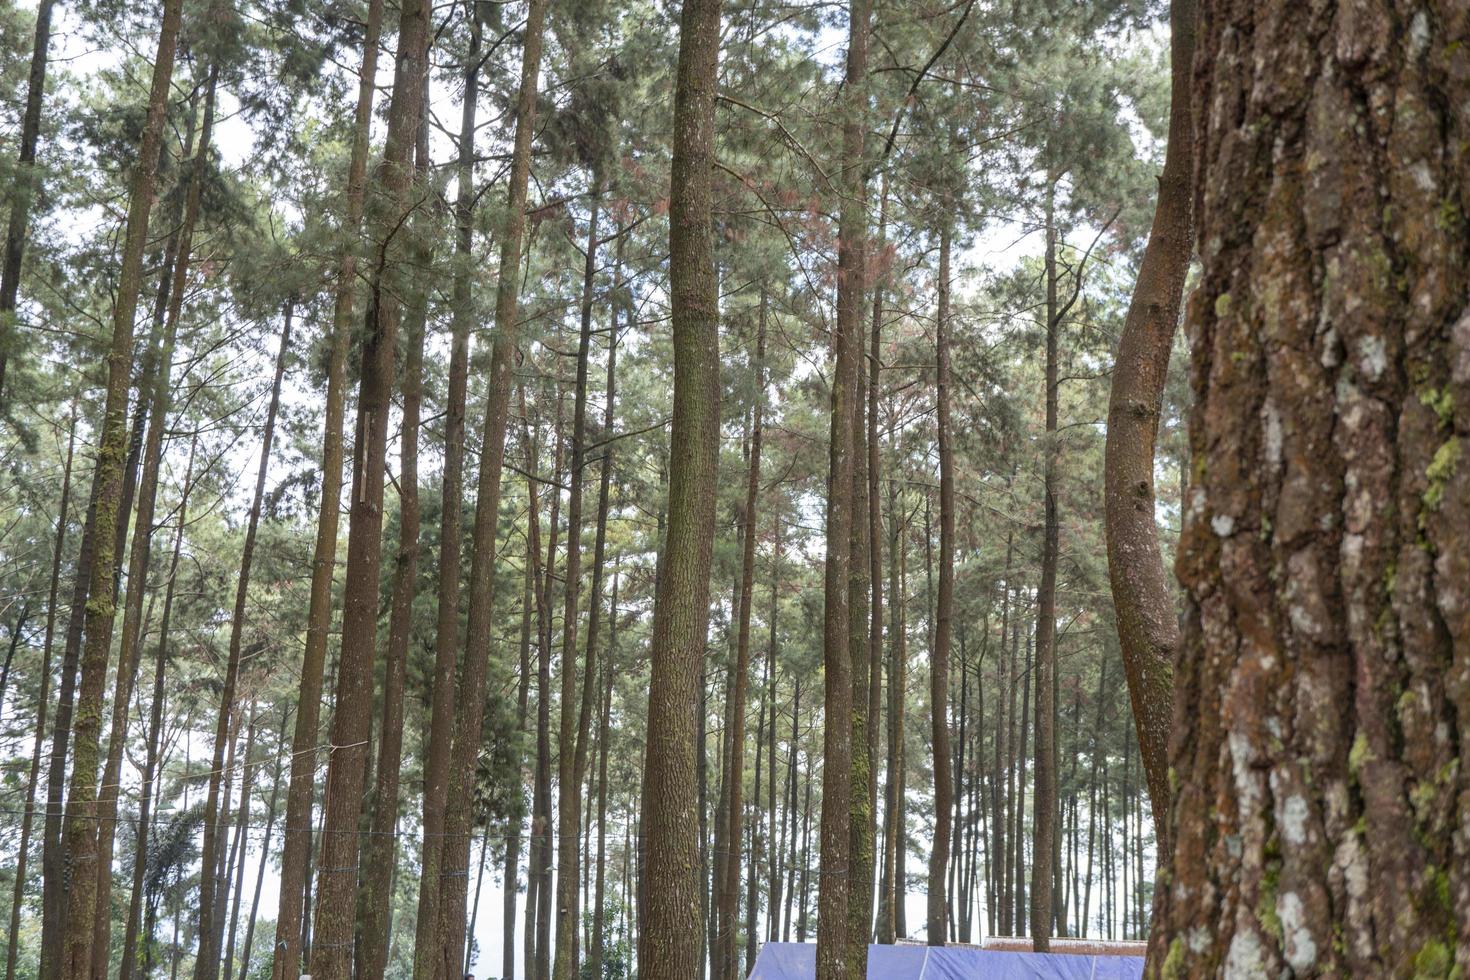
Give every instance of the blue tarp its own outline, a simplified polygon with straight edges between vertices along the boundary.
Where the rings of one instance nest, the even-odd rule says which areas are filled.
[[[968,948],[932,947],[913,945],[873,945],[869,947],[868,980],[1140,980],[1145,962],[1141,957],[1102,956],[993,951]],[[749,980],[812,980],[815,973],[815,945],[796,943],[768,943],[761,949]]]

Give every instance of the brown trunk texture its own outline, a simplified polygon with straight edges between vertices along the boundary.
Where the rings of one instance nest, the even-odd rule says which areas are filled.
[[[1187,315],[1195,405],[1190,418],[1191,467],[1177,569],[1187,594],[1169,759],[1179,783],[1170,807],[1172,866],[1160,879],[1148,958],[1152,976],[1452,976],[1470,971],[1470,768],[1470,466],[1465,452],[1470,433],[1470,229],[1462,203],[1469,199],[1470,8],[1460,2],[1379,1],[1321,6],[1211,1],[1201,4],[1193,106],[1199,126],[1196,209],[1203,274]]]
[[[660,558],[650,646],[651,676],[640,818],[647,875],[641,886],[642,911],[638,936],[638,976],[644,980],[687,980],[700,975],[704,932],[696,755],[700,686],[709,617],[709,577],[713,546],[719,441],[720,400],[718,283],[714,265],[712,223],[715,117],[721,5],[719,0],[684,0],[680,18],[680,45],[676,76],[669,218],[671,307],[674,358],[673,421],[670,438],[667,534]]]

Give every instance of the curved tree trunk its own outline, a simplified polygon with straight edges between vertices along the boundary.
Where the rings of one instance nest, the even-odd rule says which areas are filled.
[[[640,820],[644,839],[643,865],[651,872],[641,884],[642,913],[638,938],[638,976],[644,980],[683,980],[700,975],[704,932],[695,742],[703,721],[695,716],[707,637],[719,443],[719,308],[712,236],[715,104],[720,37],[720,0],[684,0],[680,20],[680,44],[675,86],[673,153],[669,210],[670,274],[674,360],[673,413],[669,457],[668,529],[659,564],[650,649],[651,673]]]
[[[1105,522],[1111,590],[1134,717],[1152,807],[1153,823],[1163,854],[1168,798],[1167,753],[1173,694],[1173,662],[1179,634],[1172,589],[1162,560],[1155,510],[1154,477],[1155,450],[1164,386],[1191,253],[1193,134],[1190,99],[1196,11],[1195,0],[1172,0],[1170,9],[1172,77],[1168,143],[1153,223],[1120,339],[1112,377],[1105,454]]]
[[[1208,0],[1201,6],[1193,106],[1199,125],[1195,215],[1203,275],[1187,314],[1195,404],[1190,417],[1191,470],[1177,567],[1186,597],[1169,762],[1179,778],[1169,811],[1173,867],[1157,894],[1148,968],[1153,976],[1450,976],[1470,972],[1470,861],[1463,832],[1470,815],[1470,425],[1470,224],[1460,203],[1470,198],[1467,164],[1470,12],[1462,3],[1373,1],[1310,12],[1281,1],[1239,5]]]

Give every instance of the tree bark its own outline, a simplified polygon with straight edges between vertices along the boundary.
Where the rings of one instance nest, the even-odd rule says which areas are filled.
[[[1186,596],[1170,756],[1179,785],[1170,805],[1171,868],[1158,887],[1148,969],[1152,975],[1448,976],[1470,970],[1470,866],[1462,830],[1470,814],[1470,775],[1466,766],[1470,681],[1470,324],[1466,303],[1470,229],[1460,204],[1470,193],[1464,153],[1470,11],[1457,4],[1374,2],[1308,14],[1280,3],[1244,6],[1211,1],[1201,5],[1193,107],[1199,126],[1195,211],[1203,274],[1186,318],[1191,354],[1190,468],[1177,568]]]
[[[610,717],[613,689],[618,581],[618,574],[615,568],[609,614],[609,644],[601,665],[603,686],[598,735],[597,822],[597,850],[593,904],[592,938],[589,951],[589,974],[595,978],[604,977],[604,951],[606,931],[605,910],[605,897],[608,766],[610,734]],[[608,466],[610,459],[604,459],[604,467]],[[612,342],[615,350],[616,337]]]
[[[616,632],[616,570],[611,607],[608,613],[609,643],[600,666],[603,688],[597,742],[598,747],[597,808],[598,833],[596,879],[593,903],[593,927],[590,951],[590,972],[593,977],[603,976],[605,921],[604,897],[607,773],[613,676],[610,665]],[[610,505],[613,459],[611,442],[602,447],[599,491],[587,638],[589,658],[596,649],[601,617],[602,588],[606,550],[606,532]],[[603,440],[611,440],[614,428],[616,391],[616,360],[618,343],[623,245],[624,238],[620,236],[616,249],[607,360],[603,422]]]
[[[1156,440],[1169,361],[1191,255],[1193,149],[1194,138],[1190,99],[1196,13],[1196,0],[1170,0],[1172,76],[1168,140],[1155,215],[1114,361],[1105,450],[1105,515],[1110,581],[1121,647],[1157,834],[1165,834],[1168,797],[1167,754],[1173,695],[1173,662],[1179,635],[1173,592],[1163,564],[1155,508],[1154,475]]]
[[[234,953],[240,903],[243,891],[245,858],[249,847],[246,832],[250,816],[249,804],[253,773],[258,772],[258,768],[252,764],[251,759],[256,741],[258,704],[252,701],[242,766],[241,794],[229,868],[233,871],[234,882],[230,897],[230,911],[228,919],[228,938],[222,949],[224,980],[231,980],[234,975]]]
[[[827,497],[823,632],[824,698],[823,790],[820,829],[820,859],[824,875],[820,878],[816,980],[848,980],[853,969],[848,923],[850,895],[853,728],[850,722],[854,709],[850,641],[850,583],[855,500],[853,490],[857,405],[862,396],[858,388],[866,229],[866,174],[863,164],[866,109],[868,28],[871,12],[871,0],[853,0],[849,5],[849,36],[844,89],[841,151],[843,174],[839,215],[836,317],[832,335],[833,363]]]
[[[673,424],[671,428],[667,534],[660,560],[650,648],[651,674],[641,819],[646,867],[658,870],[642,885],[643,912],[638,939],[638,976],[644,980],[686,980],[699,974],[703,941],[695,756],[695,716],[707,636],[719,441],[719,311],[712,236],[715,104],[720,36],[720,0],[684,0],[680,20],[680,45],[675,84],[673,151],[669,210],[670,288],[674,358]]]
[[[61,980],[89,980],[96,936],[93,925],[98,868],[97,805],[98,760],[101,718],[116,600],[114,571],[117,555],[116,530],[122,518],[119,513],[126,448],[126,412],[131,375],[134,324],[161,141],[182,15],[181,0],[167,0],[163,9],[146,118],[131,182],[124,244],[114,304],[103,419],[95,473],[95,536],[85,617],[85,645],[81,653],[75,713],[72,723],[73,761],[62,845],[70,876],[58,958]]]
[[[297,980],[300,974],[311,856],[312,812],[319,760],[318,745],[328,637],[332,622],[332,595],[341,507],[346,364],[352,337],[358,254],[360,250],[370,132],[384,0],[369,0],[366,11],[364,42],[347,183],[344,190],[343,241],[338,262],[328,360],[323,427],[322,468],[318,522],[313,556],[306,636],[291,747],[291,763],[282,833],[281,880],[271,980]]]

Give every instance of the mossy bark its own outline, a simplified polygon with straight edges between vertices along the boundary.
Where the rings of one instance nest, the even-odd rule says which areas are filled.
[[[1173,855],[1157,889],[1148,969],[1150,976],[1447,976],[1470,971],[1470,858],[1463,831],[1470,812],[1470,467],[1457,458],[1470,436],[1470,226],[1463,207],[1469,196],[1470,9],[1461,3],[1378,0],[1320,7],[1213,0],[1201,4],[1193,106],[1198,127],[1195,209],[1203,271],[1186,319],[1191,351],[1191,467],[1177,569],[1187,595],[1169,755],[1177,786],[1169,811]]]

